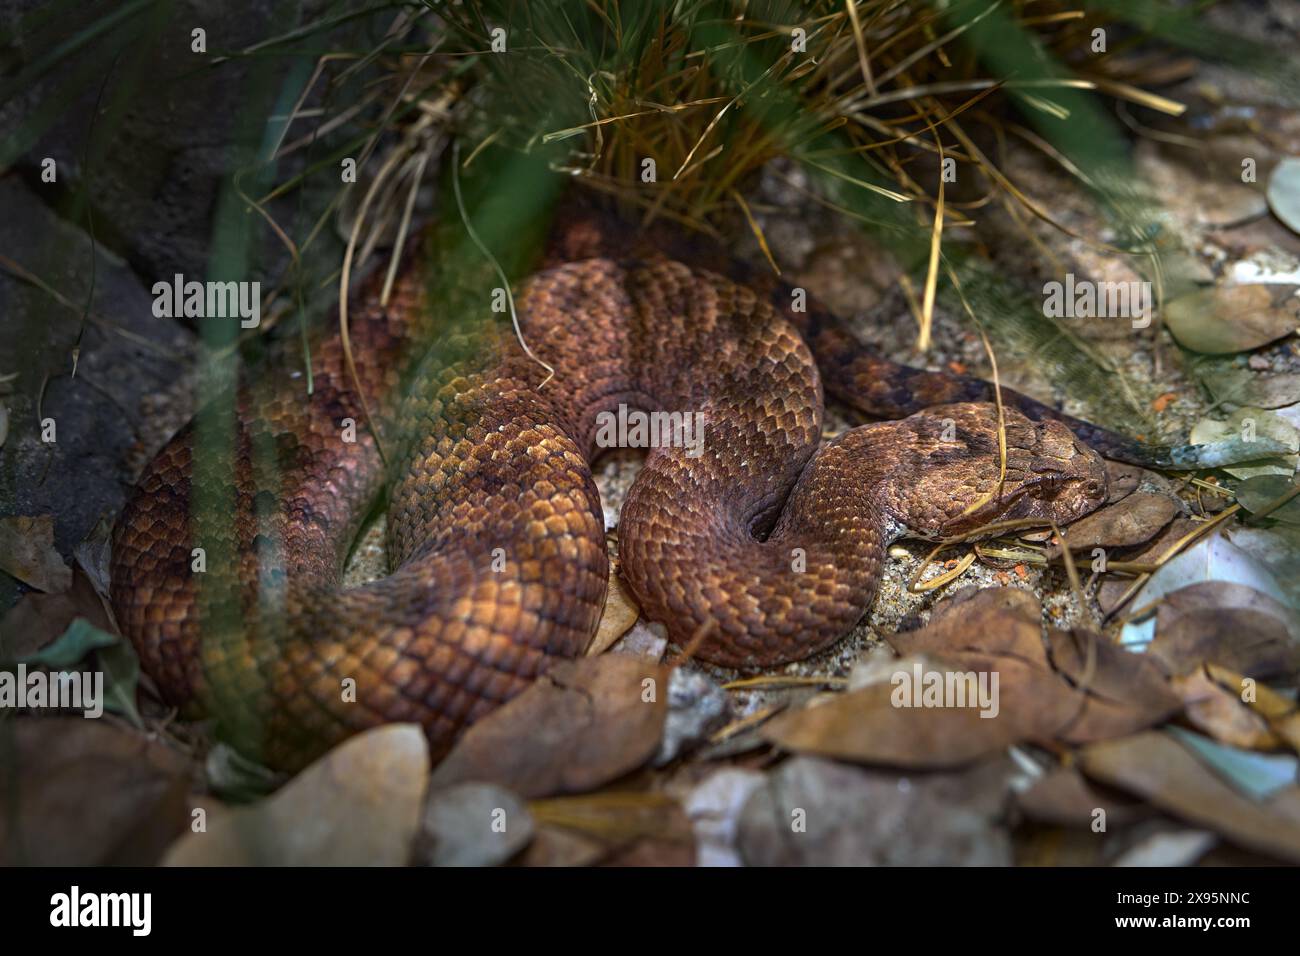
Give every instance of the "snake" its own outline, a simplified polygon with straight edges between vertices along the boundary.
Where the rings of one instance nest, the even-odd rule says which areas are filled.
[[[351,735],[388,722],[421,724],[437,760],[470,726],[529,687],[553,663],[584,654],[601,620],[611,571],[603,512],[591,465],[606,449],[610,414],[689,415],[702,427],[695,447],[668,437],[649,449],[618,515],[618,572],[642,615],[703,661],[744,672],[771,668],[823,652],[855,627],[874,602],[891,543],[906,536],[939,542],[1009,518],[1064,525],[1099,507],[1108,494],[1103,456],[1144,460],[1142,446],[1016,393],[978,379],[899,366],[864,345],[845,322],[814,300],[797,307],[791,288],[728,257],[654,241],[632,248],[627,226],[582,213],[560,217],[545,258],[512,289],[513,311],[479,303],[470,320],[452,320],[428,280],[431,258],[412,242],[390,282],[381,269],[350,292],[347,321],[312,339],[308,394],[289,349],[241,372],[226,396],[227,415],[198,413],[146,466],[112,531],[111,596],[115,617],[163,700],[185,712],[213,716],[221,736],[269,767],[298,769]],[[359,586],[343,586],[349,551],[376,508],[386,508],[389,574]],[[826,394],[875,419],[823,440]]]

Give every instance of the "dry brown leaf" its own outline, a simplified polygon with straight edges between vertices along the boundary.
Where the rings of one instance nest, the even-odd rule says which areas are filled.
[[[1048,633],[1050,655],[1055,667],[1077,687],[1086,686],[1087,696],[1077,718],[1058,736],[1067,743],[1082,743],[1125,735],[1160,723],[1178,712],[1182,702],[1168,685],[1158,667],[1142,655],[1134,654],[1099,636],[1086,631],[1050,629]]]
[[[1108,562],[1121,560],[1145,564],[1153,564],[1163,557],[1173,545],[1199,525],[1190,517],[1177,517],[1150,542],[1132,549],[1117,549],[1116,553],[1108,555]],[[1131,577],[1108,574],[1099,587],[1097,597],[1098,605],[1104,613],[1110,614],[1134,582]]]
[[[1232,227],[1263,215],[1269,210],[1266,197],[1251,187],[1229,180],[1205,180],[1196,177],[1190,181],[1190,194],[1180,197],[1185,201],[1189,200],[1197,222],[1213,227]]]
[[[1166,595],[1159,608],[1165,615],[1165,623],[1169,623],[1180,614],[1211,607],[1242,607],[1271,615],[1284,623],[1296,641],[1300,641],[1300,620],[1291,609],[1275,598],[1244,584],[1239,584],[1234,581],[1199,581]]]
[[[1002,710],[1008,719],[1019,726],[1019,740],[1058,740],[1076,744],[1128,734],[1158,723],[1178,710],[1179,702],[1150,663],[1089,632],[1049,630],[1046,645],[1052,654],[1049,662],[1042,635],[1041,608],[1038,600],[1026,592],[1012,589],[988,589],[948,608],[924,630],[896,635],[889,640],[898,648],[941,651],[964,670],[998,669],[1004,675],[1001,680]]]
[[[1196,668],[1185,675],[1173,678],[1170,683],[1183,700],[1185,718],[1190,724],[1216,739],[1231,746],[1260,750],[1275,750],[1281,742],[1271,731],[1267,720],[1244,704],[1239,696],[1208,676],[1205,668]]]
[[[1085,684],[1093,694],[1117,702],[1132,701],[1136,706],[1166,715],[1177,710],[1179,701],[1170,689],[1160,668],[1140,654],[1134,654],[1095,633],[1080,629],[1067,630],[1052,628],[1047,633],[1048,652],[1056,669],[1076,685]]]
[[[1072,551],[1090,550],[1095,547],[1110,548],[1132,547],[1150,540],[1182,510],[1180,504],[1168,495],[1136,491],[1116,503],[1105,507],[1069,525],[1064,535]],[[1062,550],[1059,544],[1052,544],[1047,553],[1050,560],[1060,556]]]
[[[310,765],[276,793],[254,804],[228,809],[211,800],[198,803],[206,811],[206,832],[190,832],[171,847],[163,863],[176,866],[394,866],[408,863],[419,828],[429,769],[428,745],[423,730],[416,724],[389,724],[353,736]]]
[[[1166,478],[1156,473],[1137,466],[1108,460],[1106,462],[1108,496],[1107,504],[1114,504],[1126,497],[1142,485],[1147,485],[1163,491],[1171,491],[1172,487]]]
[[[72,580],[71,570],[54,547],[54,517],[49,514],[33,517],[19,516],[0,519],[0,569],[33,588],[51,594],[60,593],[68,589]]]
[[[888,642],[900,653],[941,652],[951,649],[976,649],[984,651],[1007,651],[1034,654],[1033,649],[1037,644],[1041,657],[1041,605],[1037,597],[1027,590],[1010,587],[980,589],[972,586],[963,589],[951,597],[936,604],[926,627],[889,636]],[[993,619],[1008,626],[986,634],[979,634],[977,624]]]
[[[636,623],[639,616],[639,609],[616,573],[610,573],[606,601],[597,631],[586,651],[587,656],[594,656],[603,653],[630,629]]]
[[[1037,822],[1073,828],[1091,828],[1097,818],[1096,810],[1104,810],[1107,825],[1123,825],[1149,816],[1152,812],[1143,804],[1132,800],[1125,795],[1094,786],[1074,768],[1065,766],[1053,769],[1038,780],[1028,789],[1016,795],[1016,803],[1027,818]]]
[[[525,865],[556,865],[546,858],[555,849],[576,851],[581,855],[580,864],[598,863],[611,866],[689,866],[695,863],[694,838],[690,820],[681,804],[669,795],[655,792],[608,791],[596,793],[535,801],[529,807],[553,845],[525,855]],[[578,838],[580,842],[553,840],[557,832]]]
[[[1247,585],[1225,580],[1208,580],[1189,585],[1165,596],[1159,608],[1160,615],[1159,624],[1171,625],[1177,617],[1189,612],[1207,609],[1224,609],[1237,608],[1254,611],[1270,615],[1286,626],[1293,640],[1300,644],[1300,620],[1295,613],[1276,599]]]
[[[1280,741],[1300,754],[1300,705],[1265,685],[1251,681],[1239,674],[1215,664],[1207,664],[1204,669],[1208,677],[1261,717]],[[1250,693],[1245,692],[1249,685]]]
[[[13,761],[5,754],[0,784],[14,802],[0,817],[0,865],[77,866],[154,864],[190,821],[186,797],[189,779],[188,758],[158,742],[104,720],[88,720],[78,717],[23,717],[10,721],[15,748]]]
[[[663,732],[667,703],[668,671],[651,662],[626,655],[609,654],[558,663],[518,696],[473,725],[436,770],[431,785],[439,788],[466,781],[494,782],[529,798],[590,791],[644,764],[657,752]]]
[[[1300,863],[1300,820],[1290,818],[1265,803],[1256,802],[1242,795],[1166,733],[1147,731],[1128,738],[1098,743],[1085,748],[1080,755],[1080,767],[1091,778],[1141,796],[1161,809],[1197,825],[1208,828],[1249,850]]]
[[[1194,292],[1168,302],[1165,307],[1165,323],[1180,344],[1194,351],[1210,354],[1228,354],[1256,348],[1293,333],[1297,327],[1297,301],[1291,296],[1296,287],[1272,284],[1218,286]]]
[[[838,759],[902,767],[925,768],[953,767],[969,763],[980,757],[1000,752],[1021,738],[1021,729],[1016,722],[1001,717],[981,718],[977,709],[969,707],[934,708],[893,706],[894,687],[891,683],[880,683],[837,696],[825,703],[780,714],[758,730],[761,737],[782,749]],[[907,675],[920,657],[899,660],[899,671]],[[931,667],[957,668],[954,663],[936,658],[926,658]],[[1009,667],[1018,674],[1028,669],[1013,660]],[[1003,708],[1006,703],[1005,690],[1000,690]],[[1005,687],[1006,673],[1000,677],[1000,687]]]
[[[62,635],[76,617],[83,617],[96,627],[109,633],[117,633],[102,602],[84,571],[77,567],[73,572],[71,587],[62,593],[50,594],[33,592],[23,595],[0,623],[0,660],[15,660],[33,655]]]
[[[1157,723],[1178,709],[1179,703],[1151,664],[1093,636],[1092,669],[1086,690],[1079,687],[1088,653],[1084,636],[1053,632],[1053,651],[1060,673],[1051,665],[1044,647],[1039,601],[1027,592],[1007,587],[965,592],[937,607],[927,628],[891,635],[890,644],[908,656],[897,662],[889,679],[774,718],[760,730],[761,737],[784,749],[847,760],[910,767],[947,767],[960,765],[1020,741],[1080,743],[1128,734]],[[945,682],[954,675],[984,675],[985,688],[992,692],[994,675],[998,682],[994,706],[953,706],[961,701],[944,701],[948,706],[914,706],[902,692],[923,684],[935,672]]]
[[[1205,663],[1214,663],[1257,679],[1288,677],[1300,672],[1300,645],[1293,641],[1284,623],[1269,613],[1247,608],[1197,608],[1165,617],[1162,604],[1157,615],[1156,635],[1148,647],[1147,655],[1158,662],[1172,675],[1183,675]]]

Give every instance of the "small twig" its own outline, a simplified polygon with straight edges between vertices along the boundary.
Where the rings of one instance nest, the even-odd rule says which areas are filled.
[[[727,725],[716,732],[709,739],[710,744],[718,744],[734,736],[743,731],[762,723],[787,707],[783,702],[767,706]]]
[[[1241,510],[1241,504],[1234,504],[1209,521],[1189,532],[1172,545],[1158,560],[1156,564],[1157,570],[1188,546]],[[1142,590],[1154,572],[1141,574],[1109,612],[1105,616],[1104,620],[1109,620]]]
[[[1051,525],[1053,531],[1060,544],[1061,552],[1069,582],[1081,614],[1087,614],[1090,609],[1085,597],[1082,585],[1074,559],[1066,537],[1054,520]]]
[[[956,567],[934,578],[918,584],[919,577],[933,561],[934,557],[948,545],[940,544],[934,548],[908,582],[906,589],[909,593],[917,594],[927,592],[946,585],[960,576],[973,564],[977,555],[972,551],[962,558]]]
[[[700,625],[684,647],[681,653],[670,662],[669,666],[673,668],[681,667],[692,659],[704,642],[716,630],[716,621],[712,618]]]
[[[722,684],[722,690],[743,690],[759,688],[765,689],[791,687],[814,686],[824,686],[842,688],[848,686],[848,679],[843,677],[810,675],[811,676],[783,675],[767,675],[740,679]]]

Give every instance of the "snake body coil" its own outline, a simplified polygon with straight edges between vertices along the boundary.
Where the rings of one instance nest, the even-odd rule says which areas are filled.
[[[358,389],[354,389],[337,334],[313,347],[313,393],[284,373],[242,383],[235,398],[234,429],[192,422],[149,465],[115,529],[111,592],[119,622],[167,700],[206,706],[238,744],[273,766],[299,766],[348,734],[388,721],[418,721],[438,754],[469,724],[525,688],[551,660],[581,654],[600,621],[609,572],[602,513],[591,471],[601,413],[626,408],[703,414],[702,454],[678,446],[652,449],[623,506],[619,530],[621,572],[643,611],[683,644],[704,633],[699,657],[736,668],[758,668],[809,656],[846,634],[875,597],[888,542],[905,533],[936,539],[1003,516],[1069,521],[1094,508],[1106,493],[1101,459],[1032,401],[1007,392],[1007,468],[1000,495],[997,409],[984,401],[957,401],[822,441],[822,382],[867,411],[906,412],[928,398],[987,397],[987,385],[894,367],[867,353],[821,310],[800,317],[781,308],[780,296],[668,259],[623,260],[596,257],[564,262],[531,276],[517,296],[522,333],[534,352],[556,370],[549,382],[500,317],[439,329],[416,266],[402,271],[386,308],[374,280],[353,299],[350,326]],[[389,576],[357,588],[342,587],[341,567],[368,511],[387,492]],[[195,571],[195,548],[203,548],[206,569]]]

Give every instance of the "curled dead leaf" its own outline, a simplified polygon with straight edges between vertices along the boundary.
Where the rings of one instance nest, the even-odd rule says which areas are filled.
[[[1207,664],[1204,670],[1208,677],[1265,720],[1276,738],[1300,754],[1300,706],[1292,699],[1272,689],[1215,664]]]
[[[624,587],[618,575],[610,573],[606,601],[597,631],[586,651],[587,656],[594,656],[605,652],[635,624],[639,616],[639,609]]]
[[[1184,675],[1205,663],[1214,663],[1257,679],[1288,677],[1300,672],[1300,645],[1293,641],[1284,623],[1269,613],[1248,608],[1206,607],[1191,609],[1175,615],[1164,614],[1163,605],[1157,615],[1156,635],[1146,654],[1158,662],[1172,675]]]
[[[430,786],[439,787],[470,781],[495,783],[529,798],[590,791],[645,764],[658,751],[663,734],[668,694],[668,671],[652,662],[620,653],[560,662],[540,677],[530,688],[474,724],[464,735],[433,774]]]
[[[1172,679],[1170,683],[1183,700],[1184,715],[1188,723],[1219,741],[1237,747],[1260,750],[1272,750],[1281,742],[1271,731],[1266,720],[1243,703],[1240,696],[1209,676],[1206,668],[1197,668],[1184,675]]]
[[[54,547],[54,518],[51,514],[32,517],[20,516],[0,519],[0,569],[33,588],[51,594],[61,593],[71,585],[72,572]]]
[[[1116,736],[1158,724],[1179,711],[1180,700],[1169,686],[1158,666],[1144,656],[1134,654],[1096,634],[1079,629],[1065,630],[1052,628],[1048,630],[1047,640],[1050,656],[1055,668],[1077,688],[1086,688],[1088,697],[1078,722],[1061,736],[1071,743]]]

